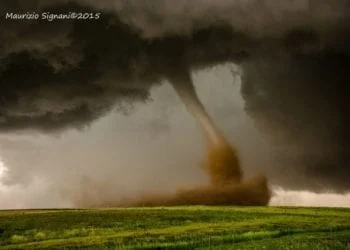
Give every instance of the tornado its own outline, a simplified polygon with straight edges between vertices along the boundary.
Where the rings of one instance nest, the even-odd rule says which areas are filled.
[[[242,172],[237,154],[233,147],[228,142],[209,116],[200,100],[199,99],[189,73],[188,71],[183,71],[170,79],[172,85],[179,97],[186,107],[202,128],[207,139],[207,156],[204,168],[208,173],[213,186],[231,183],[237,183],[241,181],[242,177]]]
[[[205,162],[204,169],[208,175],[210,180],[209,184],[188,189],[178,189],[175,194],[144,194],[142,197],[135,200],[125,200],[119,205],[126,206],[163,206],[186,205],[242,205],[257,206],[267,205],[270,199],[271,195],[268,185],[267,179],[264,175],[259,175],[249,180],[243,180],[243,173],[237,152],[230,144],[208,114],[204,106],[201,102],[197,94],[189,72],[188,70],[181,70],[172,75],[168,78],[175,91],[187,109],[196,120],[202,129],[207,140],[207,152],[205,156]]]

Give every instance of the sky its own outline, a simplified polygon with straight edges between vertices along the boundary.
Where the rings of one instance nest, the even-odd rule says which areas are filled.
[[[118,0],[2,0],[0,4],[0,141],[1,173],[0,206],[32,207],[37,206],[84,206],[109,203],[145,192],[173,191],[183,187],[199,185],[208,181],[201,168],[205,153],[205,136],[191,114],[191,106],[195,117],[206,120],[206,129],[211,120],[205,115],[205,108],[229,142],[220,143],[236,147],[246,179],[258,175],[265,175],[276,194],[270,203],[302,204],[317,199],[305,197],[331,193],[338,196],[325,196],[326,205],[335,205],[339,196],[346,204],[350,186],[350,118],[348,110],[350,103],[350,0],[177,0],[129,1]],[[236,167],[227,176],[240,178],[234,151],[229,151]],[[87,19],[77,19],[77,12],[90,13]],[[219,171],[220,180],[228,179]],[[218,131],[212,138],[221,138]],[[295,198],[295,192],[300,192],[300,198]],[[197,98],[193,86],[198,90]],[[266,187],[264,178],[261,186]]]
[[[119,199],[126,195],[135,195],[141,192],[159,190],[170,191],[180,186],[186,187],[195,183],[204,183],[207,177],[200,168],[200,162],[204,155],[204,137],[195,120],[187,111],[170,84],[166,82],[162,85],[154,88],[151,93],[152,100],[145,105],[140,103],[134,107],[134,111],[128,116],[115,111],[82,130],[69,130],[55,136],[39,134],[13,133],[0,136],[1,161],[0,170],[0,209],[21,208],[73,207],[85,200],[96,201],[103,199]],[[240,69],[235,65],[228,64],[211,69],[197,72],[193,77],[199,96],[210,114],[228,139],[238,150],[245,176],[252,176],[258,172],[265,173],[272,183],[274,194],[269,205],[316,206],[350,206],[350,194],[315,193],[308,191],[289,191],[274,184],[273,175],[266,166],[279,164],[274,160],[274,149],[267,137],[256,128],[253,121],[244,110],[244,101],[240,93],[241,84]]]

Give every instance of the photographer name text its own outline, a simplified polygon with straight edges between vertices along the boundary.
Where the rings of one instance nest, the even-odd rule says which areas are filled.
[[[57,20],[96,20],[100,19],[101,15],[101,13],[79,12],[57,13],[46,12],[38,13],[34,12],[18,13],[9,12],[5,14],[5,19],[16,20],[40,20],[38,19],[45,20],[51,22]]]

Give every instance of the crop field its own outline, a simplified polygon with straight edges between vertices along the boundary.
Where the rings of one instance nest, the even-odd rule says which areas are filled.
[[[350,209],[322,208],[293,208],[271,207],[223,207],[187,206],[178,207],[96,209],[78,210],[72,209],[58,210],[16,210],[0,211],[0,249],[350,249]]]

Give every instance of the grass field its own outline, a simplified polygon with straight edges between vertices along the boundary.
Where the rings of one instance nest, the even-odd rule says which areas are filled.
[[[22,210],[0,211],[0,249],[145,249],[350,249],[350,209],[310,208],[245,207],[210,207],[195,206],[191,207],[149,208],[70,210]]]

